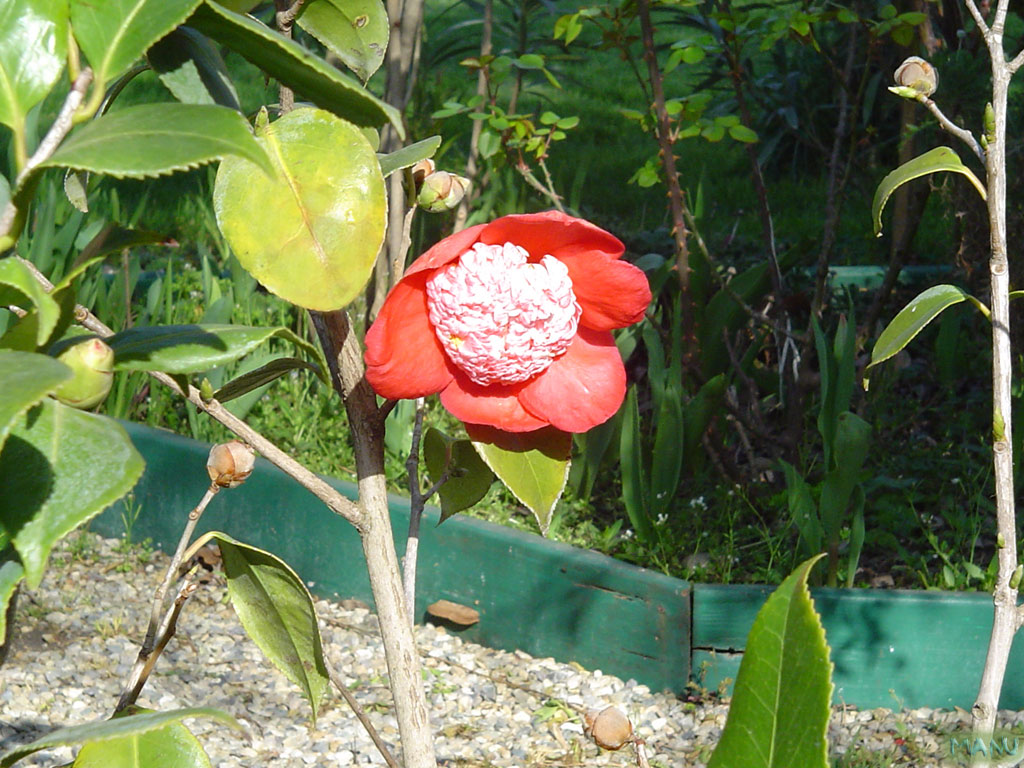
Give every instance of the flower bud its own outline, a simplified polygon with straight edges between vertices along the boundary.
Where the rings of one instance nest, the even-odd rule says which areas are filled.
[[[467,178],[443,171],[436,171],[426,176],[417,199],[419,206],[428,212],[437,213],[452,209],[457,206],[469,189],[470,183]]]
[[[421,189],[425,178],[435,172],[435,164],[430,158],[426,158],[413,165],[411,169],[417,195]]]
[[[919,57],[913,56],[906,59],[894,73],[894,79],[897,85],[911,88],[915,91],[926,96],[930,96],[935,92],[938,82],[938,76],[937,71],[930,63]]]
[[[247,479],[253,470],[255,458],[252,449],[241,441],[234,440],[229,442],[213,446],[210,452],[207,463],[207,470],[212,482],[221,487],[228,488],[235,488]]]
[[[111,388],[113,377],[114,351],[99,338],[90,338],[84,341],[74,344],[62,352],[57,358],[73,370],[73,378],[60,385],[55,392],[56,399],[65,404],[80,409],[91,409],[104,401]]]
[[[631,741],[633,732],[632,725],[628,718],[616,707],[610,706],[600,710],[592,710],[586,713],[584,717],[585,733],[601,748],[612,750],[618,750]]]

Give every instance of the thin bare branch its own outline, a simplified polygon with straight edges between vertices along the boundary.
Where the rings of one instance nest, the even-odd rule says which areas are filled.
[[[396,760],[363,709],[349,691],[330,664],[327,667],[330,679],[362,725],[387,764],[391,768],[400,768]]]
[[[990,34],[990,30],[974,0],[965,0],[965,3],[970,13],[984,36],[987,38]]]
[[[981,162],[985,163],[985,152],[971,132],[962,128],[946,117],[933,100],[924,94],[920,94],[917,99],[922,104],[935,116],[942,128],[968,145]]]

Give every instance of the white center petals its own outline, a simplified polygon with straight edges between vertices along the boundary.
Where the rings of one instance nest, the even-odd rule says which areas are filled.
[[[478,243],[455,262],[440,270],[428,280],[426,288],[429,317],[437,336],[451,360],[475,382],[482,385],[511,384],[526,381],[545,370],[567,350],[576,334],[581,309],[575,298],[566,265],[548,254],[537,263],[528,263],[527,251],[510,243],[501,246]]]

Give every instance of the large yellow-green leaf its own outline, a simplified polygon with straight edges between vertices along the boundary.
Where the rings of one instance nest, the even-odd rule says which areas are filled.
[[[978,191],[982,199],[986,199],[986,190],[983,184],[967,166],[963,164],[956,152],[948,147],[937,147],[903,164],[883,178],[875,193],[872,205],[872,219],[876,236],[880,236],[882,229],[881,215],[885,205],[891,195],[899,186],[912,180],[929,174],[941,171],[955,172],[964,175]]]
[[[8,768],[20,760],[41,750],[64,746],[73,746],[84,743],[144,733],[187,718],[202,717],[215,719],[238,730],[242,730],[241,724],[226,712],[211,707],[195,707],[162,712],[151,712],[89,723],[58,729],[28,744],[17,747],[0,757],[0,768]]]
[[[220,546],[231,602],[245,630],[264,653],[290,680],[300,687],[311,706],[314,722],[322,698],[330,682],[323,655],[322,643],[311,596],[302,581],[288,565],[272,554],[235,540],[223,533],[211,533]]]
[[[247,122],[239,113],[222,106],[206,104],[157,103],[129,107],[106,114],[75,131],[40,168],[48,166],[65,167],[121,177],[151,177],[194,168],[216,160],[237,156],[247,158],[257,174],[272,173],[274,168],[253,136]]]
[[[405,136],[401,116],[397,110],[367,90],[356,80],[338,70],[293,41],[283,37],[252,17],[234,13],[209,0],[199,7],[189,20],[188,24],[233,50],[283,84],[294,89],[298,98],[309,101],[358,125],[377,128],[387,122],[391,123],[400,136]]]
[[[554,508],[565,486],[570,466],[572,435],[549,427],[532,432],[516,433],[505,432],[489,427],[467,424],[466,427],[474,447],[493,472],[534,515],[542,533],[546,535]]]
[[[218,171],[214,193],[214,205],[218,223],[240,263],[269,290],[291,302],[308,309],[327,311],[344,307],[360,293],[370,275],[384,236],[387,215],[383,176],[372,146],[355,126],[321,109],[297,109],[258,130],[257,138],[275,163],[277,174],[269,178],[250,162],[234,158],[225,159]]]
[[[727,722],[720,741],[707,768],[828,768],[827,733],[832,692],[831,663],[823,629],[808,592],[806,581],[811,568],[822,555],[818,555],[801,564],[769,598],[759,612],[749,635],[737,679]]]
[[[24,119],[28,111],[45,97],[63,69],[67,45],[67,4],[61,0],[3,0],[0,4],[0,122],[13,128],[20,134],[24,129]]]
[[[71,0],[71,22],[75,37],[93,69],[100,87],[124,71],[145,53],[148,48],[184,21],[199,4],[200,0]]]
[[[210,768],[211,764],[208,757],[200,743],[187,727],[181,721],[174,721],[155,729],[114,738],[88,742],[82,747],[73,764],[73,768]]]
[[[378,69],[383,61],[389,38],[389,21],[383,3],[379,0],[310,0],[304,7],[296,22],[331,50],[364,82]]]
[[[141,474],[144,464],[122,427],[111,419],[71,408],[47,398],[15,421],[0,454],[0,522],[19,555],[30,587],[38,587],[49,554],[56,541],[100,512],[131,489]]]

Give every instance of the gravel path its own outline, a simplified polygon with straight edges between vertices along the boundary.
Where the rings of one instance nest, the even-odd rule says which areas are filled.
[[[652,767],[704,766],[725,722],[727,704],[686,702],[578,665],[483,648],[430,625],[417,629],[441,765],[466,768],[635,764],[629,749],[618,753],[601,751],[585,738],[576,712],[549,704],[558,699],[579,710],[619,705],[646,740]],[[10,656],[0,670],[0,753],[53,729],[108,716],[143,637],[150,600],[167,560],[159,552],[143,563],[136,553],[120,552],[116,541],[78,533],[56,551],[41,588],[21,594]],[[206,705],[226,710],[247,725],[247,736],[198,720],[189,721],[216,766],[337,766],[384,763],[364,731],[334,691],[328,695],[315,728],[308,723],[309,707],[296,688],[269,664],[245,634],[226,600],[223,579],[216,573],[208,589],[200,589],[183,612],[177,632],[140,699],[141,705],[159,709]],[[835,710],[830,730],[833,753],[847,753],[840,766],[949,765],[947,733],[961,731],[969,721],[966,711]],[[354,601],[317,601],[328,658],[372,719],[386,742],[397,743],[397,730],[384,680],[386,672],[375,616]],[[17,765],[54,766],[72,759],[70,748],[35,755]],[[1004,724],[1024,724],[1024,713],[1003,713]]]

